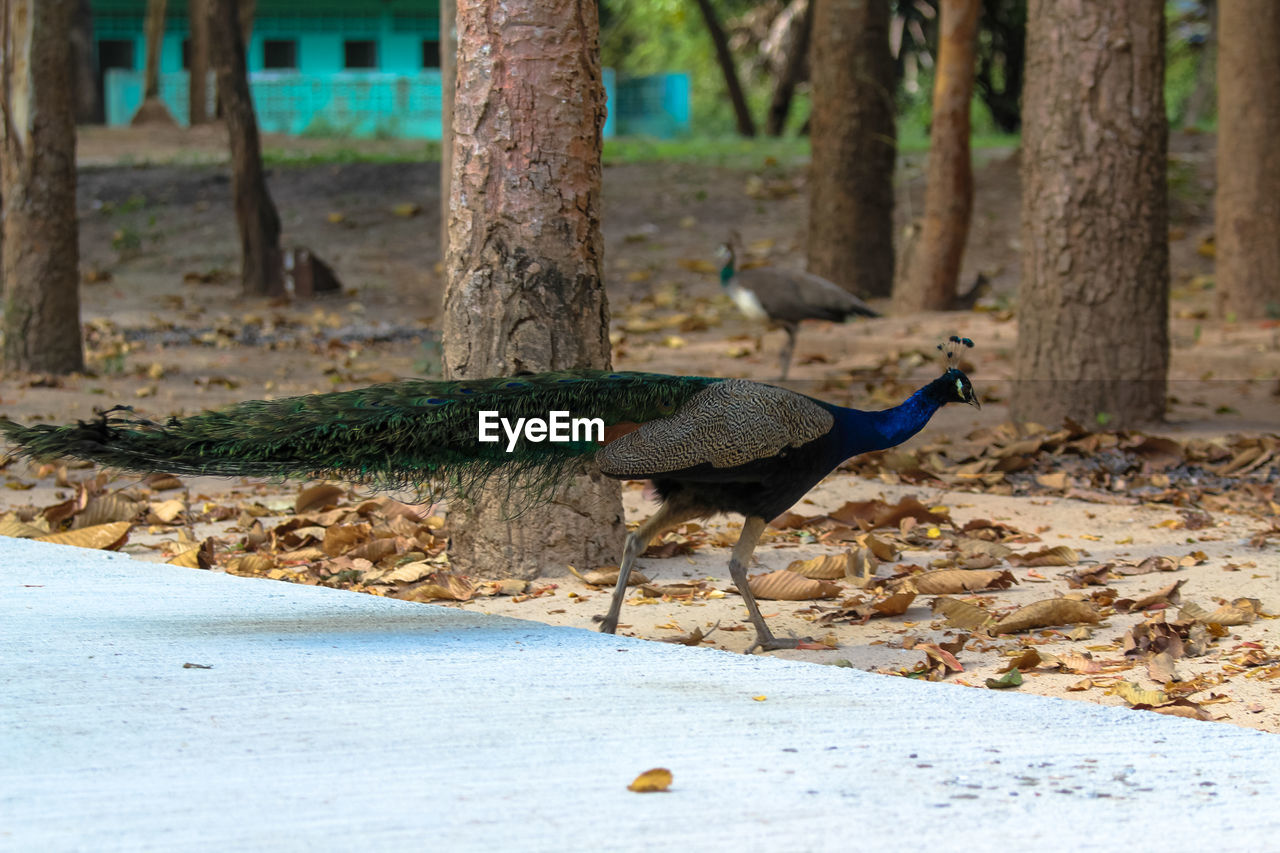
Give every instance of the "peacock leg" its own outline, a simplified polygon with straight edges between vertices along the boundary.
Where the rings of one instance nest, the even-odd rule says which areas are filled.
[[[786,381],[788,374],[790,365],[796,344],[798,329],[797,324],[789,324],[782,326],[787,336],[787,340],[783,348],[780,356],[781,380]]]
[[[749,517],[744,522],[741,534],[733,550],[729,566],[729,570],[734,583],[742,596],[747,607],[750,618],[757,631],[756,641],[744,652],[749,654],[757,648],[766,651],[789,648],[793,648],[806,640],[799,638],[776,638],[768,627],[748,584],[747,568],[759,539],[767,523],[765,519],[758,517]]]
[[[636,559],[647,547],[651,540],[666,530],[699,515],[697,511],[686,511],[674,510],[669,503],[664,502],[655,513],[626,538],[623,559],[607,616],[594,618],[601,623],[600,631],[604,633],[616,633],[621,607],[625,597],[630,573]]]

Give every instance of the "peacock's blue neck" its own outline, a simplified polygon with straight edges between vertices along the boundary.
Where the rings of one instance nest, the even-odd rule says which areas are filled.
[[[719,275],[721,286],[728,286],[735,273],[735,269],[733,261],[728,261],[721,267]]]
[[[872,412],[836,407],[832,407],[838,426],[841,460],[858,454],[892,447],[904,442],[922,429],[943,404],[942,397],[931,383],[918,390],[900,405],[886,410]]]

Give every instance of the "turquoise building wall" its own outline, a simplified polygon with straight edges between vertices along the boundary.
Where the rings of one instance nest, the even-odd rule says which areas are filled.
[[[424,66],[424,43],[440,40],[437,0],[259,0],[247,54],[251,88],[260,125],[265,132],[296,134],[331,134],[439,139],[441,135],[441,76],[437,67]],[[108,125],[127,125],[142,100],[145,55],[144,0],[93,0],[95,43],[99,56],[120,59],[120,46],[132,45],[132,66],[102,69],[104,117]],[[604,135],[635,133],[666,137],[689,131],[689,75],[671,74],[617,81],[612,69],[605,69],[604,80],[609,106]],[[161,52],[161,96],[177,120],[185,125],[189,114],[187,74],[182,60],[188,31],[185,0],[170,0]],[[375,45],[376,67],[346,69],[345,46],[348,41],[369,41]],[[267,68],[267,44],[278,41],[295,44],[295,68]]]

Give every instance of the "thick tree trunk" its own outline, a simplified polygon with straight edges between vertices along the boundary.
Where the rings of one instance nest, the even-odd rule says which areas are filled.
[[[148,0],[146,26],[146,49],[144,79],[144,99],[131,120],[132,125],[158,124],[171,125],[176,123],[160,96],[159,75],[160,53],[164,31],[167,0]]]
[[[1215,197],[1216,283],[1225,316],[1243,319],[1280,316],[1280,66],[1273,53],[1280,41],[1280,4],[1271,0],[1221,0],[1219,11],[1218,102],[1217,188]]]
[[[103,109],[99,96],[96,71],[94,65],[93,17],[89,0],[77,0],[69,37],[72,51],[74,68],[72,77],[74,89],[75,118],[77,125],[102,122]]]
[[[792,5],[795,9],[788,9],[791,14],[790,26],[794,29],[784,61],[777,75],[774,89],[766,119],[766,135],[777,137],[785,133],[786,123],[796,87],[804,79],[809,50],[813,8],[813,0],[797,0]]]
[[[209,122],[207,105],[208,101],[207,82],[209,66],[209,33],[208,0],[188,0],[188,14],[190,30],[189,39],[189,124],[192,127]]]
[[[439,0],[440,28],[439,42],[442,97],[441,126],[441,235],[440,239],[442,268],[448,256],[453,158],[453,120],[456,80],[457,43],[456,24],[456,0]]]
[[[1028,18],[1028,63],[1023,112],[1022,189],[1022,272],[1013,410],[1016,418],[1054,424],[1066,415],[1086,425],[1122,425],[1161,419],[1164,412],[1169,351],[1168,322],[1169,267],[1166,168],[1167,124],[1163,94],[1164,26],[1162,0],[1031,0]]]
[[[601,81],[596,0],[462,0],[456,6],[458,45],[450,225],[444,331],[446,376],[464,378],[609,365],[608,310],[602,279],[603,242],[600,229],[601,137],[606,105]],[[574,566],[595,566],[617,561],[624,532],[618,484],[593,471],[548,505],[530,507],[513,523],[508,520],[515,510],[499,487],[450,512],[451,560],[464,571],[487,576],[529,577]]]
[[[970,156],[970,110],[974,84],[975,52],[980,0],[940,0],[939,43],[932,102],[930,144],[922,234],[906,261],[908,267],[895,289],[894,313],[950,309],[954,305],[959,274],[968,234],[973,202],[973,180]]]
[[[756,133],[756,126],[739,79],[736,65],[729,47],[727,37],[709,0],[696,0],[713,43],[717,60],[725,80],[727,90],[734,113],[739,134],[746,137],[754,137]]]
[[[889,296],[892,290],[894,269],[892,212],[894,207],[893,178],[896,150],[893,87],[893,65],[888,46],[888,0],[815,0],[811,69],[813,97],[810,132],[812,140],[808,246],[808,269],[862,296]]]
[[[219,98],[228,130],[232,159],[232,190],[242,248],[242,287],[245,295],[265,295],[279,292],[281,288],[279,255],[281,226],[276,208],[268,190],[263,169],[259,134],[247,78],[244,43],[242,38],[236,0],[209,0],[209,31],[211,58],[215,67]]]
[[[5,370],[67,374],[84,368],[80,325],[74,115],[71,50],[68,34],[76,6],[75,0],[7,0],[3,5],[0,86],[4,162],[0,165],[3,235],[0,257],[4,285],[3,358]]]

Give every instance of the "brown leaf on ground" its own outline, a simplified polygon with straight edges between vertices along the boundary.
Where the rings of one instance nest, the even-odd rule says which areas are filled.
[[[869,547],[858,547],[850,552],[850,562],[847,568],[846,580],[861,589],[877,582],[876,575],[879,564],[879,560]]]
[[[118,522],[134,521],[144,504],[116,492],[89,498],[83,510],[74,516],[72,527],[78,529]]]
[[[935,599],[932,606],[933,612],[941,612],[946,618],[948,625],[959,628],[979,632],[987,632],[997,621],[984,609],[960,600],[943,596]]]
[[[677,583],[662,584],[646,583],[640,585],[641,590],[647,595],[654,598],[662,598],[687,600],[710,590],[709,584],[705,582],[675,582]]]
[[[659,638],[661,642],[691,646],[699,646],[709,635],[715,631],[719,623],[717,624],[704,633],[701,627],[696,627],[691,631],[676,637],[664,638]]]
[[[1109,581],[1112,575],[1112,564],[1103,564],[1092,568],[1081,568],[1073,572],[1064,573],[1060,576],[1066,581],[1071,589],[1078,589],[1092,585],[1103,586]]]
[[[991,629],[991,633],[997,634],[1013,633],[1036,628],[1082,623],[1098,623],[1101,618],[1097,610],[1091,602],[1061,598],[1035,602],[1019,609],[1000,620]]]
[[[897,546],[892,542],[878,537],[873,534],[868,533],[860,536],[857,540],[873,554],[876,559],[882,562],[894,562],[898,557],[899,551]]]
[[[694,543],[687,539],[674,539],[650,545],[642,554],[643,558],[668,559],[677,556],[691,554],[695,549]]]
[[[1182,680],[1176,671],[1174,658],[1167,650],[1151,657],[1147,663],[1148,676],[1154,681],[1161,684],[1165,684]]]
[[[840,588],[837,584],[827,581],[806,578],[788,570],[784,569],[770,573],[752,576],[748,579],[749,589],[757,599],[778,600],[806,600],[837,597],[840,593]]]
[[[1037,649],[1031,648],[1023,650],[1006,665],[998,670],[1000,672],[1007,672],[1016,669],[1026,671],[1033,669],[1041,665],[1042,659],[1040,654]]]
[[[35,541],[39,541],[85,548],[104,550],[117,550],[126,543],[132,524],[128,521],[119,521],[34,537]]]
[[[1124,654],[1130,656],[1167,652],[1175,661],[1188,653],[1183,641],[1184,624],[1166,622],[1163,610],[1151,615],[1144,621],[1135,625],[1124,635],[1122,643]]]
[[[1052,547],[1047,547],[1037,551],[1011,555],[1006,558],[1010,564],[1022,567],[1073,566],[1079,562],[1079,554],[1073,549],[1064,545]]]
[[[1227,604],[1224,604],[1200,621],[1225,627],[1231,627],[1250,623],[1256,620],[1262,612],[1260,600],[1252,598],[1238,598]]]
[[[301,489],[295,501],[294,510],[297,515],[302,513],[332,505],[336,505],[346,493],[345,487],[330,483],[319,483]]]
[[[935,594],[948,595],[994,589],[1007,589],[1018,582],[1012,573],[1006,570],[983,570],[943,569],[924,573],[904,579],[902,585],[922,594],[931,595]]]
[[[1138,705],[1157,706],[1167,704],[1170,700],[1169,694],[1162,690],[1149,690],[1143,688],[1135,682],[1123,681],[1116,685],[1112,692],[1119,696],[1131,705]]]
[[[569,571],[585,583],[593,586],[610,587],[616,586],[620,571],[620,567],[604,567],[581,572],[570,565]],[[637,586],[650,583],[650,579],[642,572],[633,568],[628,577],[628,586]]]
[[[915,496],[907,496],[892,505],[878,499],[855,502],[847,502],[828,516],[842,523],[868,530],[885,527],[898,527],[904,518],[913,518],[918,523],[928,522],[938,524],[950,522],[949,512],[935,512],[924,506]]]
[[[1158,706],[1141,703],[1132,705],[1132,710],[1145,710],[1161,714],[1205,721],[1214,719],[1211,713],[1199,704],[1183,697],[1181,697]]]
[[[628,790],[639,793],[666,792],[673,781],[673,774],[667,768],[654,768],[642,773],[628,786]]]
[[[1112,564],[1114,571],[1119,574],[1128,576],[1145,574],[1155,572],[1172,572],[1178,569],[1178,562],[1171,557],[1159,556],[1150,556],[1136,563],[1120,561]]]
[[[368,541],[372,534],[372,528],[367,522],[356,524],[338,524],[328,527],[324,532],[322,547],[325,554],[334,557],[345,554],[353,548]]]
[[[1001,543],[1008,543],[1023,544],[1040,541],[1040,537],[1034,534],[1025,532],[1004,523],[994,522],[987,519],[975,519],[968,522],[960,529],[961,533],[968,537]]]
[[[910,606],[916,596],[915,592],[897,592],[871,604],[872,609],[880,615],[889,616],[903,615]]]
[[[475,592],[476,596],[515,596],[525,593],[529,586],[529,582],[522,579],[509,578],[492,581],[483,581],[476,584]]]
[[[787,570],[811,579],[828,580],[836,580],[845,578],[852,571],[852,551],[839,554],[821,555],[808,560],[797,560],[788,565]]]
[[[474,586],[467,578],[448,572],[436,572],[427,576],[426,580],[400,593],[399,597],[416,601],[448,600],[461,601],[470,600],[474,594]]]
[[[1115,609],[1120,612],[1133,612],[1142,611],[1159,606],[1167,606],[1178,603],[1180,599],[1180,589],[1187,579],[1181,579],[1155,592],[1137,599],[1120,599],[1114,602]]]

